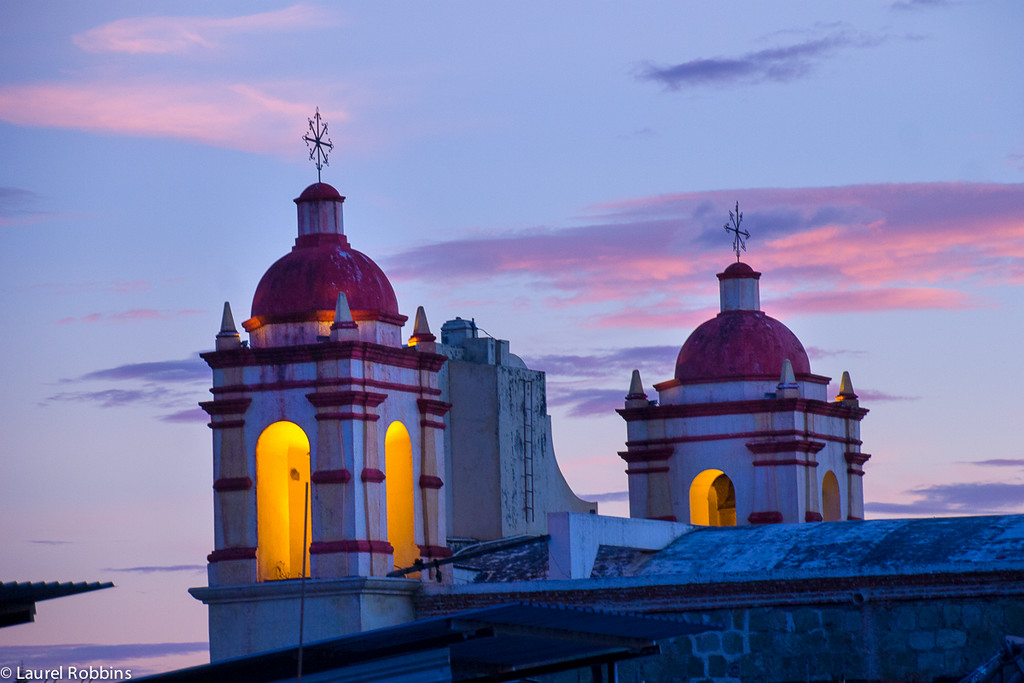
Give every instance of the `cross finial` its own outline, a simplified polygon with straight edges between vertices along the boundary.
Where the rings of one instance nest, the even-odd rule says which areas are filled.
[[[751,236],[748,231],[739,229],[743,216],[739,210],[737,201],[734,211],[729,212],[730,219],[728,223],[724,225],[724,229],[728,232],[734,233],[733,246],[738,262],[740,258],[740,251],[746,251],[745,240]]]
[[[329,166],[328,155],[333,149],[332,141],[327,136],[328,128],[327,123],[323,121],[317,107],[315,117],[308,119],[309,125],[309,131],[302,137],[310,151],[309,159],[315,163],[318,173],[318,183],[321,182],[321,171],[324,166]]]

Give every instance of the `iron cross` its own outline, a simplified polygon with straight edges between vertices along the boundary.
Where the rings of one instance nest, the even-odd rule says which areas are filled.
[[[725,224],[724,229],[728,232],[734,233],[733,246],[738,262],[740,258],[740,251],[746,251],[745,240],[751,236],[748,231],[740,229],[740,224],[742,220],[742,214],[739,210],[737,201],[735,209],[735,212],[731,211],[729,213],[730,219],[729,223]]]
[[[318,172],[318,183],[321,182],[321,171],[324,166],[329,166],[328,155],[333,149],[332,141],[327,136],[328,128],[327,123],[323,122],[317,106],[314,118],[309,119],[309,131],[302,138],[310,149],[310,160],[314,161]]]

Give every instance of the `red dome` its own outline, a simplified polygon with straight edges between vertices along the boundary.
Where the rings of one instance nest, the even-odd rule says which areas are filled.
[[[795,375],[810,375],[809,359],[800,341],[785,325],[759,311],[741,311],[723,312],[698,327],[685,342],[677,358],[674,378],[685,383],[760,377],[776,379],[780,377],[784,359],[790,359]]]
[[[341,201],[345,200],[334,187],[326,183],[315,183],[307,187],[295,201],[297,203],[313,201],[332,200]]]
[[[747,264],[737,261],[726,268],[723,273],[718,275],[719,280],[728,279],[748,278],[759,279],[760,273],[756,272]]]
[[[299,238],[293,250],[273,264],[264,275],[256,289],[252,305],[252,316],[262,323],[308,320],[332,320],[339,291],[344,291],[351,309],[356,317],[373,318],[399,316],[397,298],[389,281],[380,267],[364,254],[351,248],[343,235],[318,234]],[[357,312],[372,312],[378,315],[358,316]]]

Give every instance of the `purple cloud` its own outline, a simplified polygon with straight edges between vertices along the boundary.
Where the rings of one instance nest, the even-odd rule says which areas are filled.
[[[57,324],[63,325],[78,322],[91,324],[98,323],[132,323],[142,321],[158,321],[167,320],[207,313],[205,310],[191,309],[184,309],[176,311],[160,311],[148,308],[143,308],[107,313],[97,312],[78,317],[65,317],[57,320]],[[117,283],[119,285],[132,284],[134,283]],[[117,291],[132,291],[123,289]]]
[[[717,289],[714,276],[728,261],[722,217],[738,197],[752,207],[743,211],[759,248],[751,264],[771,275],[770,289],[763,288],[766,312],[783,315],[904,310],[962,309],[988,305],[977,288],[1024,284],[1024,236],[1018,208],[1024,203],[1024,184],[922,183],[813,188],[757,189],[671,194],[592,206],[585,225],[564,229],[545,228],[464,238],[407,249],[385,260],[391,278],[455,285],[468,281],[513,283],[521,291],[536,289],[541,303],[551,308],[599,303],[603,309],[586,320],[587,326],[675,329],[704,321],[713,311],[687,309],[684,302],[707,301]]]
[[[890,4],[890,9],[897,10],[912,10],[927,9],[951,6],[953,3],[948,0],[898,0]]]
[[[598,502],[613,502],[628,501],[628,491],[615,491],[611,492],[588,494],[581,496],[584,500]]]
[[[919,515],[937,514],[942,515],[966,515],[993,514],[1020,511],[1024,506],[1024,483],[1019,484],[998,482],[965,482],[967,483],[944,484],[912,489],[907,493],[919,499],[905,503],[873,502],[865,504],[865,511],[872,512],[894,514]]]
[[[678,90],[684,87],[737,82],[755,83],[766,82],[787,82],[806,76],[818,63],[842,48],[875,46],[883,41],[877,38],[857,37],[847,33],[837,33],[830,36],[787,46],[751,52],[738,57],[701,58],[667,66],[645,64],[638,70],[637,78],[658,82],[670,90]]]
[[[589,355],[550,355],[526,358],[528,366],[534,369],[542,370],[551,375],[573,377],[590,376],[625,375],[627,385],[629,375],[633,369],[642,369],[646,366],[665,368],[673,367],[680,346],[663,346],[628,347]]]
[[[45,545],[61,545],[72,544],[72,541],[54,540],[30,540],[27,542],[31,543]]]
[[[104,568],[103,571],[112,572],[124,572],[148,574],[153,573],[180,572],[205,572],[207,568],[205,565],[188,564],[190,565],[145,566],[121,568]]]
[[[895,395],[880,391],[868,389],[863,390],[854,388],[860,401],[871,402],[904,401],[911,401],[918,400],[922,397],[916,396],[909,396]]]
[[[141,404],[153,405],[174,411],[157,418],[162,421],[191,423],[208,421],[206,414],[195,406],[205,394],[199,393],[198,388],[192,389],[188,385],[206,385],[210,380],[209,369],[197,355],[183,360],[132,363],[94,371],[73,379],[61,380],[62,385],[78,385],[93,382],[107,382],[128,383],[128,388],[112,387],[95,390],[88,389],[64,391],[51,395],[40,403],[44,406],[57,402],[90,402],[105,408],[115,408]]]
[[[835,349],[823,349],[819,347],[809,346],[804,348],[810,360],[818,360],[826,358],[830,358],[840,356],[844,356],[862,358],[866,356],[868,352],[861,350]]]
[[[165,643],[140,643],[109,645],[103,644],[64,644],[0,646],[0,661],[10,666],[20,665],[24,668],[39,668],[54,667],[71,663],[79,666],[93,664],[99,664],[105,666],[116,666],[118,662],[142,659],[158,658],[174,655],[198,654],[208,652],[208,642],[167,642]],[[144,673],[133,668],[133,675]]]
[[[169,394],[168,390],[161,388],[151,389],[109,389],[93,391],[62,392],[48,397],[43,401],[43,405],[53,402],[86,402],[97,403],[103,408],[120,407],[134,404],[159,402],[165,399]]]
[[[36,193],[18,188],[8,187],[0,187],[0,227],[29,224],[39,220],[48,214],[37,209],[36,206],[40,203],[41,197]]]
[[[130,380],[134,379],[157,382],[192,382],[199,381],[208,382],[210,378],[210,371],[207,365],[198,355],[183,360],[147,362],[121,365],[88,373],[78,379],[83,380]]]
[[[959,461],[965,464],[984,466],[1009,467],[1024,467],[1024,459],[1007,459],[990,459],[978,461]]]
[[[159,419],[164,422],[181,423],[208,423],[210,418],[206,412],[197,407],[195,408],[183,410],[161,416]]]
[[[28,289],[40,289],[57,296],[80,296],[84,293],[97,292],[110,292],[118,294],[131,294],[149,290],[153,284],[148,281],[95,281],[91,282],[63,282],[41,283],[31,285]]]
[[[548,397],[548,405],[567,407],[569,416],[576,417],[607,416],[614,413],[614,409],[623,407],[624,398],[627,392],[627,387],[619,389],[600,389],[594,388],[549,390]]]

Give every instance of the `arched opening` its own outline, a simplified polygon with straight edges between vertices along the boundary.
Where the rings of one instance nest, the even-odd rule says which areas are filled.
[[[824,521],[839,521],[842,519],[840,498],[840,491],[838,481],[836,475],[831,471],[827,471],[823,477],[822,486],[821,502],[822,506],[822,516]]]
[[[308,542],[311,530],[309,506],[306,502],[306,487],[310,480],[310,448],[308,439],[302,429],[292,422],[280,421],[270,425],[260,435],[256,448],[257,531],[258,535],[258,575],[260,581],[301,578],[304,552],[307,577],[309,575]]]
[[[720,470],[706,470],[695,477],[690,487],[690,524],[717,526],[736,526],[736,507],[735,490],[730,478]]]
[[[405,426],[400,422],[396,421],[389,426],[385,436],[385,464],[388,540],[394,549],[394,561],[396,568],[410,567],[419,556],[419,550],[415,542],[414,496],[412,448],[409,434]]]

